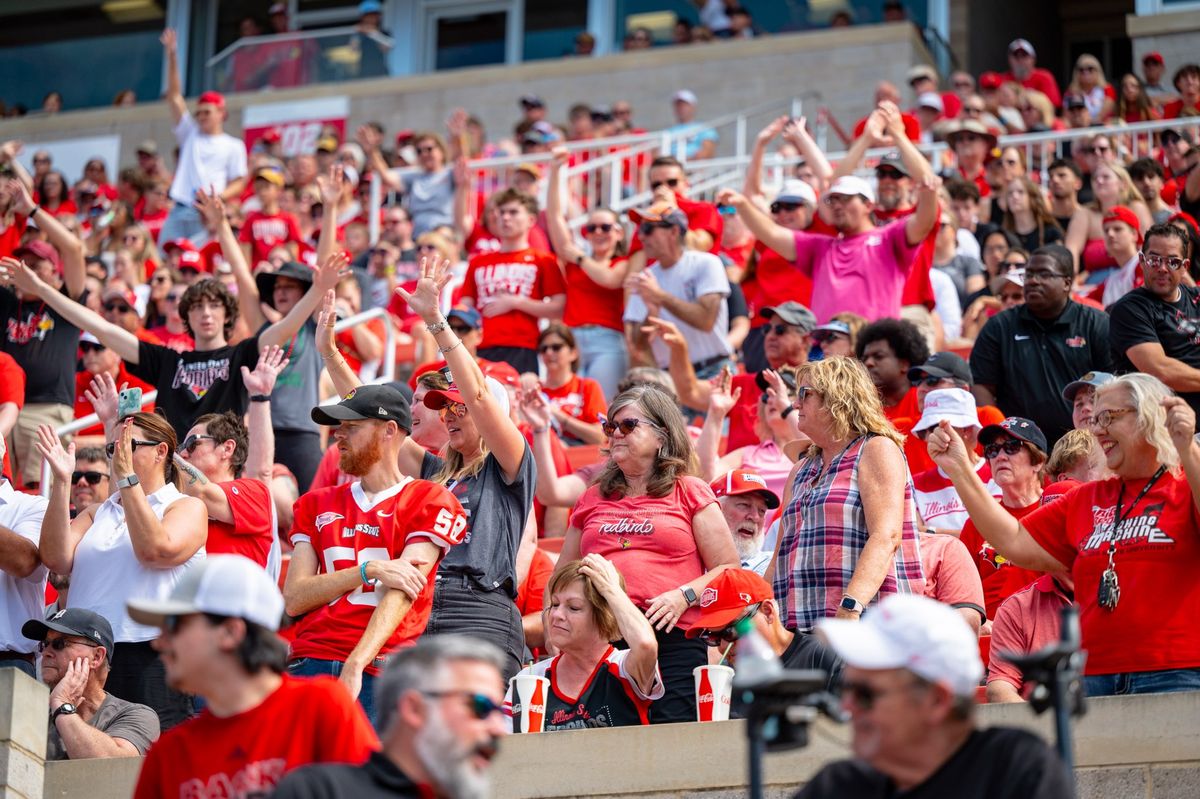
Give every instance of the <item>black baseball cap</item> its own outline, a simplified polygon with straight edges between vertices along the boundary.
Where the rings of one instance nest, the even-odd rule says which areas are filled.
[[[267,272],[261,272],[254,277],[261,301],[266,303],[274,308],[273,292],[277,278],[284,277],[296,280],[310,287],[314,281],[314,274],[312,269],[303,264],[292,261],[284,264],[275,271]]]
[[[951,378],[973,386],[973,375],[967,362],[960,356],[951,352],[940,352],[933,354],[923,365],[911,367],[907,374],[910,381],[915,381],[927,376],[942,378]]]
[[[22,635],[28,639],[43,642],[49,630],[86,639],[105,648],[107,660],[111,663],[114,643],[111,625],[104,617],[94,612],[81,608],[69,608],[58,611],[47,620],[33,619],[25,622],[21,629]]]
[[[317,406],[311,410],[311,419],[318,424],[325,426],[337,426],[341,421],[364,420],[395,421],[399,427],[407,432],[411,432],[411,413],[410,402],[398,391],[390,385],[364,385],[353,389],[336,404],[327,406]]]
[[[1049,449],[1045,435],[1033,421],[1020,417],[1008,417],[998,424],[985,426],[980,432],[978,437],[979,443],[986,447],[995,441],[1000,435],[1006,434],[1038,447],[1043,453],[1047,453]]]

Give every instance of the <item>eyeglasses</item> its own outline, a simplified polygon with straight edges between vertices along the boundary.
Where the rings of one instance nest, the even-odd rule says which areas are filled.
[[[86,480],[89,485],[95,486],[103,479],[108,479],[109,474],[91,470],[85,471],[74,471],[72,474],[72,484],[77,484],[81,478]]]
[[[131,442],[131,449],[134,450],[141,446],[157,446],[160,442],[134,439]],[[115,452],[116,442],[110,442],[105,445],[105,452],[108,458],[112,458]]]
[[[598,232],[608,234],[618,227],[611,223],[591,223],[583,226],[582,229],[585,235],[590,235]]]
[[[188,436],[179,446],[179,451],[192,454],[202,440],[209,440],[215,443],[217,440],[214,436],[197,434]]]
[[[653,234],[656,229],[669,229],[675,227],[674,223],[660,222],[642,222],[639,227],[639,234],[643,237],[647,237]]]
[[[747,606],[742,615],[732,622],[719,629],[702,631],[698,636],[699,640],[710,646],[719,646],[730,640],[736,640],[737,636],[736,631],[737,626],[744,621],[753,617],[759,609],[762,602]]]
[[[805,385],[797,387],[795,404],[798,405],[803,404],[809,396],[815,395],[819,395],[820,393],[815,387]]]
[[[127,313],[133,310],[131,306],[125,303],[117,302],[105,302],[102,307],[105,311],[112,312],[123,313],[121,314]]]
[[[782,212],[789,212],[794,211],[803,206],[803,204],[799,203],[779,201],[771,202],[770,209],[771,214],[778,214]]]
[[[650,184],[652,190],[656,190],[661,186],[665,185],[673,189],[677,188],[681,182],[681,178],[671,178],[664,181],[655,181]]]
[[[1132,408],[1120,408],[1101,411],[1085,420],[1088,427],[1094,430],[1107,430],[1116,418],[1122,415],[1136,411]]]
[[[657,430],[664,430],[661,426],[651,421],[637,418],[627,418],[617,422],[609,421],[605,421],[602,425],[603,432],[608,436],[612,437],[619,428],[623,436],[628,436],[632,434],[634,430],[643,424]]]
[[[791,330],[791,326],[783,324],[765,325],[765,333],[772,333],[778,336],[782,336],[787,334]]]
[[[547,352],[553,352],[557,353],[568,346],[564,343],[552,343],[539,346],[538,349],[539,354],[544,354]]]
[[[1024,276],[1025,283],[1034,282],[1042,282],[1056,279],[1073,280],[1072,276],[1062,274],[1048,270],[1032,270],[1026,269]]]
[[[72,640],[65,638],[57,638],[52,640],[44,641],[38,643],[38,650],[40,654],[48,649],[52,649],[56,652],[62,652],[68,646],[74,644],[78,644],[86,646],[90,648],[98,648],[100,644],[88,641],[76,640]]]
[[[468,705],[477,719],[484,720],[502,710],[502,706],[496,703],[484,694],[462,690],[453,691],[421,691],[423,695],[434,698],[444,698],[456,696],[465,697],[468,701]]]
[[[465,418],[468,413],[467,407],[464,403],[452,402],[447,402],[439,411],[439,417],[444,419],[447,415],[452,415],[458,418]]]
[[[917,381],[916,380],[916,385],[923,385],[931,388],[935,387],[948,380],[953,381],[953,378],[949,378],[932,376],[927,376]]]
[[[1141,260],[1147,266],[1154,269],[1165,269],[1169,271],[1174,272],[1184,269],[1187,265],[1187,261],[1181,258],[1177,258],[1146,253],[1141,253]]]
[[[985,110],[984,108],[968,107],[963,107],[963,113],[970,115],[982,115]]]
[[[97,352],[102,352],[107,348],[103,345],[98,343],[88,342],[80,342],[79,345],[80,350],[84,353]]]
[[[913,687],[919,683],[915,681],[903,685],[887,688],[878,688],[862,683],[844,682],[841,688],[842,697],[848,699],[854,706],[863,711],[870,711],[880,698],[890,693],[896,693]]]
[[[1024,443],[1016,439],[1011,439],[1006,441],[993,443],[984,448],[984,457],[988,459],[992,459],[998,456],[1002,452],[1010,456],[1014,456],[1023,449]]]
[[[1096,145],[1092,148],[1092,152],[1099,154],[1102,153],[1112,152],[1113,148],[1109,145]]]

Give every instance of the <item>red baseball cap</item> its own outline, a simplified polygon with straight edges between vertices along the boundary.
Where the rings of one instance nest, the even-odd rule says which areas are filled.
[[[1145,54],[1142,59],[1142,63],[1151,62],[1155,62],[1159,64],[1164,64],[1165,62],[1161,53],[1157,51],[1152,51]]]
[[[259,139],[270,144],[281,142],[281,131],[277,128],[271,128],[264,133]]]
[[[978,82],[980,89],[987,90],[992,90],[999,89],[1003,83],[1003,78],[999,73],[992,71],[981,73]]]
[[[741,495],[751,493],[759,493],[763,495],[769,509],[779,508],[780,499],[768,486],[764,478],[756,472],[743,469],[736,469],[730,471],[710,484],[716,497]]]
[[[187,269],[192,269],[198,272],[205,273],[211,272],[211,268],[203,254],[194,249],[181,251],[178,266],[180,270]]]
[[[504,385],[515,387],[520,386],[520,376],[517,370],[507,362],[486,361],[480,358],[480,366],[481,370],[485,376],[491,377]]]
[[[686,634],[686,638],[694,638],[707,631],[724,628],[745,616],[749,607],[773,598],[772,588],[762,577],[751,569],[726,569],[712,580],[702,592],[699,599],[700,615]]]
[[[225,98],[220,92],[214,91],[206,91],[199,96],[198,100],[198,104],[203,105],[213,105],[223,109],[226,103]]]
[[[186,252],[196,252],[197,248],[188,238],[181,238],[170,241],[162,245],[162,249],[164,253],[169,253],[171,250],[176,249]]]
[[[13,251],[13,256],[19,259],[26,254],[30,255],[39,260],[47,260],[52,264],[57,272],[62,273],[61,258],[56,248],[46,241],[33,239]]]
[[[1121,222],[1127,225],[1137,233],[1137,240],[1139,244],[1142,242],[1142,233],[1140,227],[1140,222],[1136,214],[1130,208],[1119,205],[1111,208],[1105,213],[1102,219],[1102,226],[1107,225],[1112,222]]]

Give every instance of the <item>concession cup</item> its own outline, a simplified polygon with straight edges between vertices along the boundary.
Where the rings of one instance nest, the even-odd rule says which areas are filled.
[[[550,683],[547,678],[526,674],[521,674],[511,677],[513,733],[539,733],[544,731],[546,699],[550,690]]]
[[[735,673],[733,668],[722,665],[705,665],[694,668],[693,673],[695,681],[697,716],[700,722],[728,720],[730,711],[732,691],[732,681]]]

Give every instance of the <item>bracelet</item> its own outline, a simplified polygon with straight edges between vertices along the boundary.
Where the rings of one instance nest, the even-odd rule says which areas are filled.
[[[257,402],[261,403],[270,401],[270,395],[260,394],[256,395],[252,395],[248,398],[250,402]]]
[[[438,353],[445,354],[449,352],[462,344],[462,340],[457,338],[453,345],[445,347],[438,347]]]
[[[789,404],[780,414],[782,419],[787,419],[792,412],[796,410],[795,406]]]
[[[334,352],[328,355],[321,355],[322,360],[329,360],[337,357],[340,353],[335,348]]]
[[[39,205],[35,204],[33,208],[27,216],[28,219],[32,219],[40,211],[44,209]]]
[[[440,322],[438,322],[431,325],[427,325],[426,330],[431,335],[436,335],[446,329],[448,325],[448,321],[444,319]]]
[[[533,434],[543,434],[548,433],[550,428],[549,426],[541,427],[531,428]]]
[[[372,585],[374,582],[367,577],[367,566],[373,561],[366,561],[360,564],[360,576],[363,585]]]

